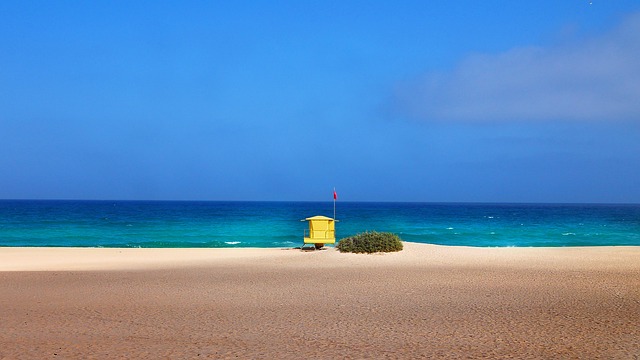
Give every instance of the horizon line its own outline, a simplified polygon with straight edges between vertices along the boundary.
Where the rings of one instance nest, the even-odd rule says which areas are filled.
[[[240,203],[249,203],[251,202],[258,203],[330,203],[334,201],[333,199],[327,200],[215,200],[163,199],[65,199],[61,198],[51,199],[23,198],[1,198],[0,202],[17,201],[26,201],[77,202],[197,202],[206,203],[204,202],[219,203],[226,202],[231,203],[235,202]],[[385,203],[428,204],[439,205],[443,204],[496,205],[640,205],[640,203],[629,202],[625,203],[617,202],[545,202],[507,201],[407,201],[385,200],[339,200],[336,202],[349,203]]]

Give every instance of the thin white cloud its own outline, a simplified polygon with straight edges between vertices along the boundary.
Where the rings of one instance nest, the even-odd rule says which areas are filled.
[[[409,85],[401,86],[397,94],[397,104],[403,113],[428,121],[456,121],[565,120],[589,121],[612,120],[640,120],[640,12],[627,18],[618,26],[604,35],[561,46],[516,48],[500,54],[483,54],[469,56],[451,71],[443,73],[430,73]]]

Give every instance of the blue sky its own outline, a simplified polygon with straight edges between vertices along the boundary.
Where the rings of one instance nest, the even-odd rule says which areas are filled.
[[[0,9],[0,199],[90,199],[331,201],[334,186],[341,201],[572,202],[640,203],[640,2],[622,0],[564,1],[319,1],[174,1],[91,2],[73,1],[2,1]]]

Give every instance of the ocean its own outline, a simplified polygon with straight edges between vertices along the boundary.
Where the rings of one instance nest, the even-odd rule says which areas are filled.
[[[173,248],[196,247],[293,247],[302,245],[303,232],[307,225],[302,219],[317,215],[333,216],[333,202],[217,202],[167,201],[62,201],[0,200],[0,246],[111,247],[164,247]],[[338,240],[365,231],[395,232],[402,240],[421,243],[486,247],[543,247],[640,245],[640,205],[530,204],[387,203],[338,201],[336,205],[336,232]]]

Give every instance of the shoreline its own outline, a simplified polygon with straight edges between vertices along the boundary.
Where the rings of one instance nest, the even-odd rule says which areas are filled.
[[[333,248],[305,253],[297,249],[216,248],[212,249],[64,248],[0,248],[0,316],[3,320],[0,335],[0,359],[7,358],[179,358],[588,358],[638,359],[640,352],[640,247],[518,248],[475,248],[406,243],[402,252],[369,255],[340,253]]]
[[[314,259],[314,266],[323,266],[322,262],[315,261],[320,257],[328,263],[339,264],[347,260],[359,265],[389,265],[400,266],[415,265],[417,260],[423,260],[426,267],[429,263],[444,266],[456,266],[473,264],[477,266],[492,266],[535,267],[556,265],[563,269],[563,260],[572,260],[564,265],[583,267],[589,262],[595,262],[607,268],[614,268],[625,264],[633,266],[636,261],[640,262],[640,246],[541,247],[478,247],[441,245],[407,242],[403,241],[404,250],[396,253],[359,254],[341,253],[333,247],[309,252],[294,248],[114,248],[92,247],[0,247],[0,272],[15,271],[88,271],[111,270],[156,270],[166,268],[174,268],[214,266],[236,262],[240,264],[255,261],[268,263],[270,258],[277,264],[287,259],[294,262],[307,258]],[[582,261],[575,261],[577,256]]]

